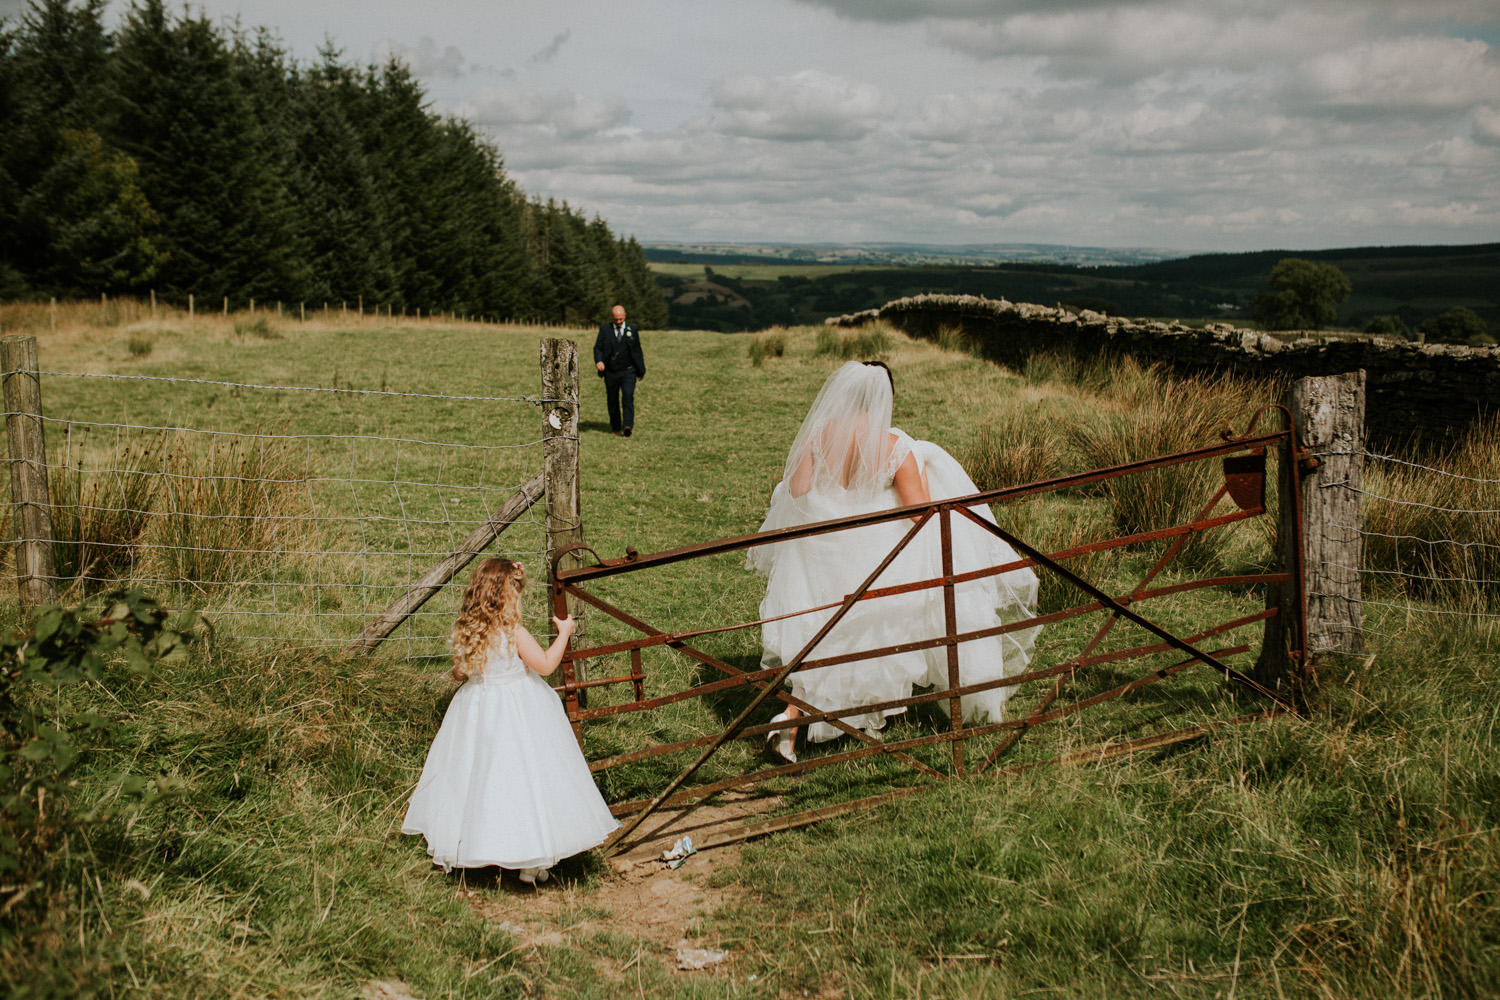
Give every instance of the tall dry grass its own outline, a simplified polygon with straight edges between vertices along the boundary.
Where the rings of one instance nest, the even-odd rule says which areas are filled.
[[[310,475],[304,453],[285,438],[215,435],[206,444],[178,439],[168,453],[162,492],[162,512],[155,527],[166,577],[203,588],[253,579],[279,563],[284,554],[307,551],[316,528],[306,517],[306,482]]]
[[[887,327],[879,325],[872,325],[846,331],[826,325],[818,329],[815,340],[814,355],[820,357],[830,357],[845,360],[883,360],[889,357],[894,348],[894,342]]]
[[[1038,420],[1028,413],[1004,410],[982,426],[962,456],[962,463],[980,490],[987,490],[1029,483],[1057,477],[1068,463],[1067,444],[1064,433],[1050,422]]]
[[[167,579],[188,586],[200,594],[221,586],[255,581],[317,549],[320,533],[309,519],[306,483],[311,474],[304,452],[288,439],[271,436],[166,434],[157,432],[134,439],[120,438],[103,447],[85,446],[65,436],[66,453],[52,464],[51,477],[54,564],[61,588],[85,593],[120,582]]]
[[[784,356],[787,348],[787,338],[784,330],[752,335],[748,340],[747,355],[752,365],[760,367],[767,358],[780,358]]]
[[[84,591],[131,576],[161,492],[164,435],[158,432],[133,440],[115,439],[108,451],[76,445],[71,425],[65,435],[63,460],[52,465],[48,473],[51,498],[54,571],[66,586],[77,585]]]
[[[1366,462],[1361,506],[1369,586],[1378,594],[1398,595],[1447,604],[1461,610],[1493,613],[1500,608],[1500,433],[1500,417],[1475,423],[1458,443],[1432,453],[1410,447],[1393,456],[1411,464],[1373,460]]]
[[[1099,386],[1100,405],[1087,419],[1070,425],[1066,433],[1084,468],[1106,468],[1150,457],[1169,455],[1218,443],[1223,431],[1241,432],[1250,414],[1277,394],[1274,386],[1229,375],[1176,379],[1157,366],[1144,367],[1127,358],[1114,366],[1115,377]],[[1121,533],[1143,532],[1185,523],[1198,515],[1223,480],[1219,461],[1196,461],[1103,481],[1097,487]],[[1199,534],[1185,548],[1186,559],[1202,562],[1223,541],[1211,534]],[[1083,368],[1081,377],[1092,378],[1092,370]]]

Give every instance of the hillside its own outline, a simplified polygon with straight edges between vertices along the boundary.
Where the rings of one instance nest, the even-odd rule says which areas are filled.
[[[1360,329],[1375,315],[1397,313],[1412,326],[1457,304],[1470,307],[1495,329],[1500,329],[1500,243],[1465,247],[1416,247],[1202,255],[1136,266],[1077,266],[1049,263],[996,263],[983,266],[915,265],[904,267],[842,265],[838,273],[828,274],[829,264],[807,265],[805,270],[792,261],[749,257],[705,264],[702,278],[690,272],[690,264],[652,264],[675,326],[726,331],[760,329],[770,325],[820,321],[829,316],[875,308],[897,298],[924,293],[970,294],[1140,317],[1229,320],[1248,326],[1255,296],[1266,290],[1271,266],[1287,255],[1334,262],[1350,276],[1355,293],[1340,311],[1337,326]],[[688,283],[694,285],[692,298],[684,296]]]

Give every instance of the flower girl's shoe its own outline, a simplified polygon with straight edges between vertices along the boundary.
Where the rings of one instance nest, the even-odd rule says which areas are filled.
[[[540,883],[545,883],[550,877],[550,869],[543,867],[539,868],[524,868],[520,870],[518,877],[522,883],[534,885]]]
[[[767,732],[767,744],[772,748],[774,753],[788,763],[796,763],[797,759],[794,749],[795,729],[783,729]],[[772,718],[771,723],[790,721],[791,717],[788,713],[783,712]]]

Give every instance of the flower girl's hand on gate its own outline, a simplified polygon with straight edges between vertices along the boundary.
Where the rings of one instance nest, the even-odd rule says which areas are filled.
[[[576,622],[570,613],[567,617],[561,619],[553,616],[552,620],[560,638],[569,636],[576,630]]]

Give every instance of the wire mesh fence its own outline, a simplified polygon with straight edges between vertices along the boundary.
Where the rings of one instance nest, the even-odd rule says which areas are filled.
[[[283,386],[194,379],[42,371],[45,396],[64,400],[42,416],[52,517],[54,583],[63,601],[120,586],[140,586],[172,606],[199,610],[234,637],[340,647],[496,511],[544,465],[537,398],[400,392],[349,387]],[[461,591],[462,577],[427,603],[391,636],[408,656],[441,655]],[[545,540],[542,509],[537,504],[501,534],[492,551],[523,563],[533,577],[541,574]],[[542,588],[534,588],[526,613],[544,621]],[[79,379],[87,383],[87,394],[68,391]],[[186,410],[197,419],[173,419]]]
[[[1325,487],[1357,493],[1360,510],[1358,533],[1363,556],[1358,567],[1362,603],[1383,626],[1363,626],[1366,634],[1392,636],[1399,619],[1468,619],[1481,622],[1500,620],[1500,477],[1500,424],[1478,424],[1462,443],[1433,457],[1391,455],[1363,448],[1356,452],[1363,464],[1362,483],[1328,482]]]

